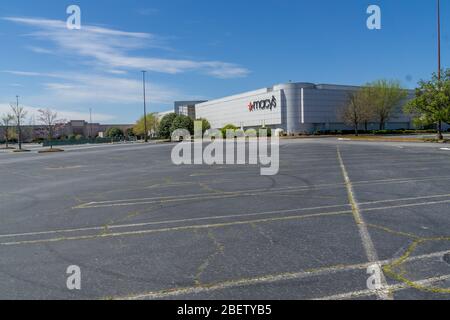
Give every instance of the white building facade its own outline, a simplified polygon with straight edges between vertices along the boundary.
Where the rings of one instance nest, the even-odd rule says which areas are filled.
[[[327,131],[348,130],[352,129],[344,124],[340,116],[340,110],[348,104],[350,94],[359,88],[354,86],[302,83],[288,83],[223,98],[195,104],[196,119],[204,118],[208,120],[213,128],[221,128],[226,125],[231,124],[244,129],[248,128],[269,127],[273,129],[281,129],[288,133],[310,133],[320,131]],[[405,101],[397,109],[393,116],[386,125],[386,129],[412,129],[412,118],[402,113],[401,108]],[[375,130],[379,128],[379,123],[368,123],[368,130]],[[410,90],[408,100],[414,96]]]

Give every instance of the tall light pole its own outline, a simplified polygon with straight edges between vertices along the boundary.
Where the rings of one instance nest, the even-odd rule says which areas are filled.
[[[441,80],[441,32],[440,13],[440,0],[437,0],[437,4],[438,28],[438,79]]]
[[[92,129],[92,108],[89,108],[90,118],[90,123],[89,126],[90,124],[89,132],[90,130],[89,134],[89,138],[92,139],[93,130]]]
[[[18,141],[19,150],[22,150],[22,142],[21,125],[21,113],[19,109],[19,95],[16,95],[16,106],[17,108],[16,113],[17,117]]]
[[[146,79],[145,74],[146,76],[146,71],[142,71],[143,77],[143,89],[144,107],[144,129],[145,133],[144,134],[146,143],[149,141],[148,136],[147,118],[147,114],[146,97]]]
[[[440,12],[440,0],[437,0],[437,17],[438,37],[438,77],[439,85],[440,87],[441,75],[441,31]],[[437,125],[437,129],[439,133],[439,139],[441,140],[443,139],[442,130],[442,121],[440,120]]]

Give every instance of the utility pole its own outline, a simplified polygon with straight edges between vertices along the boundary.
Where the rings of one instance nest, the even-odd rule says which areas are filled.
[[[33,142],[35,139],[35,131],[36,123],[35,116],[34,113],[31,117],[30,121],[31,129],[31,138]]]
[[[438,79],[441,80],[441,31],[440,12],[440,0],[437,0],[437,6],[438,24]]]
[[[89,138],[93,139],[91,138],[93,138],[92,135],[93,131],[92,133],[92,108],[89,108],[90,118],[90,125],[89,123],[90,127]]]
[[[440,0],[437,0],[437,17],[438,37],[438,76],[439,86],[440,88],[441,74],[441,31],[440,12]],[[442,121],[439,121],[437,125],[438,126],[439,138],[441,140],[443,139],[442,130]]]
[[[19,110],[19,97],[20,96],[16,95],[16,99],[17,115],[18,115],[17,118],[18,136],[18,142],[19,150],[22,150],[22,140],[21,123],[21,118]]]
[[[146,71],[142,71],[143,77],[143,89],[144,107],[144,129],[145,133],[144,134],[146,143],[149,141],[148,136],[147,118],[147,114],[146,97],[146,79],[145,74],[146,76]]]

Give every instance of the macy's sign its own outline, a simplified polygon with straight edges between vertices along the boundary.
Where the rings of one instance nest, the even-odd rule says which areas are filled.
[[[276,108],[277,108],[277,100],[275,96],[271,96],[273,97],[270,99],[255,101],[249,103],[248,108],[250,112],[252,112],[262,110],[271,110],[271,111]]]

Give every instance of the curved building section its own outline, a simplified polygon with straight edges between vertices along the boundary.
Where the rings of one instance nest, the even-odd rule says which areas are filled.
[[[288,133],[292,133],[307,132],[311,129],[305,121],[305,109],[304,98],[306,89],[313,89],[315,85],[311,83],[289,83],[287,84],[283,84],[276,86],[282,93],[282,99],[285,103],[283,104],[285,117],[283,119],[283,129]]]

